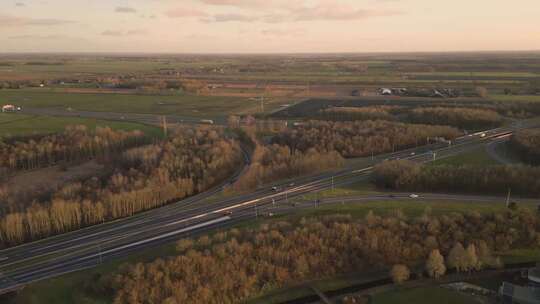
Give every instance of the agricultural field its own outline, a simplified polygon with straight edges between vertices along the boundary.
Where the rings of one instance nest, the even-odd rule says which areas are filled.
[[[139,130],[152,137],[158,137],[162,136],[162,132],[159,128],[152,126],[136,123],[127,122],[109,121],[89,118],[67,117],[42,116],[6,113],[0,113],[0,138],[5,137],[36,135],[40,135],[60,132],[64,130],[67,125],[84,125],[92,129],[99,127],[109,127],[113,129],[126,131]]]
[[[0,103],[13,103],[23,107],[48,108],[56,108],[105,112],[138,113],[165,114],[174,114],[192,117],[210,118],[218,116],[222,117],[228,114],[241,113],[254,107],[258,109],[259,103],[236,97],[220,97],[198,96],[184,94],[172,95],[146,95],[112,94],[73,93],[57,92],[53,90],[29,89],[25,90],[0,90]]]

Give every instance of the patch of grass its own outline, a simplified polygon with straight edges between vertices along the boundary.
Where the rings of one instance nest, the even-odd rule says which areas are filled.
[[[508,264],[513,263],[531,262],[540,261],[540,249],[515,249],[508,252],[501,254],[501,258],[503,259],[503,262]]]
[[[509,102],[540,102],[540,95],[490,95],[489,98],[496,101]]]
[[[495,165],[500,164],[492,158],[487,152],[484,147],[480,147],[475,149],[468,152],[442,159],[440,159],[430,163],[429,166],[446,165],[458,166],[463,165]]]
[[[23,107],[48,107],[71,108],[77,110],[108,112],[137,113],[164,114],[172,114],[205,118],[223,117],[229,114],[237,113],[260,103],[237,97],[225,97],[199,96],[183,94],[167,95],[104,94],[90,93],[69,93],[47,89],[22,89],[20,90],[0,90],[0,101],[5,100]]]
[[[314,200],[318,198],[332,198],[339,197],[356,196],[374,194],[380,193],[375,186],[366,179],[366,180],[359,181],[348,185],[337,186],[333,189],[329,189],[316,193],[312,193],[300,196],[298,200]]]
[[[372,302],[374,304],[396,304],[407,303],[424,304],[422,303],[430,304],[434,303],[441,304],[453,304],[457,303],[464,304],[472,304],[477,303],[473,298],[454,291],[439,287],[423,287],[425,288],[404,289],[400,289],[393,291],[378,294],[373,297]]]
[[[426,201],[418,199],[402,200],[393,200],[390,199],[382,201],[363,201],[338,203],[319,206],[319,207],[301,210],[288,217],[301,217],[324,216],[334,214],[349,214],[353,217],[358,218],[362,218],[371,210],[378,215],[385,215],[393,213],[397,210],[401,210],[405,215],[414,217],[422,215],[429,206],[433,215],[438,215],[447,214],[453,212],[466,212],[475,211],[481,213],[488,213],[506,210],[504,202],[484,202],[462,201]],[[522,208],[535,208],[537,205],[530,203],[519,203]]]
[[[162,132],[159,128],[147,125],[137,123],[101,120],[90,118],[67,117],[37,116],[18,114],[10,114],[0,113],[0,137],[11,137],[16,136],[46,134],[61,132],[68,125],[84,125],[92,129],[98,127],[109,127],[113,129],[130,131],[135,130],[143,131],[147,135],[153,137],[158,137],[162,136]]]

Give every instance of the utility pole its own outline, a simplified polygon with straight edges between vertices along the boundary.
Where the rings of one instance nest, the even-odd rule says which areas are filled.
[[[433,156],[433,161],[437,160],[436,159],[436,155],[438,154],[434,151],[432,152]]]
[[[162,126],[163,132],[165,137],[167,137],[167,130],[168,132],[167,123],[166,116],[162,116],[161,118],[162,122]]]
[[[331,179],[331,187],[333,193],[334,191],[334,176],[332,176]]]
[[[508,190],[506,202],[506,207],[508,208],[510,204],[511,188],[508,189]]]

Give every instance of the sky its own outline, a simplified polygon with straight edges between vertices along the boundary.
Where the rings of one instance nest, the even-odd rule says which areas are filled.
[[[358,52],[414,52],[514,50],[540,50],[540,1],[534,0],[282,0],[0,0],[0,52],[125,52],[176,53],[293,53]]]

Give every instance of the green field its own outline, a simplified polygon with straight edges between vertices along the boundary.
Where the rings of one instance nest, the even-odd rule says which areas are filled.
[[[490,99],[497,101],[508,102],[540,102],[540,95],[518,95],[520,96],[512,95],[489,95]]]
[[[137,113],[166,114],[174,114],[183,116],[204,118],[223,117],[235,113],[240,113],[250,108],[259,106],[259,102],[251,101],[243,98],[233,97],[196,96],[187,94],[165,95],[149,95],[117,94],[69,93],[47,89],[22,89],[20,90],[0,90],[0,104],[11,103],[24,107],[55,107],[64,109],[69,108],[77,110],[108,112]]]
[[[429,164],[430,166],[445,165],[451,165],[455,166],[464,165],[482,165],[486,166],[491,165],[495,165],[500,164],[489,155],[484,147],[480,147],[470,151],[454,156],[438,160],[435,161]]]
[[[124,122],[100,120],[89,118],[67,117],[39,116],[5,113],[0,113],[0,137],[6,137],[32,135],[55,133],[62,131],[68,125],[85,125],[92,129],[98,126],[103,127],[109,127],[113,129],[130,131],[131,130],[139,130],[152,137],[162,136],[162,132],[159,128],[142,124],[128,122]]]

